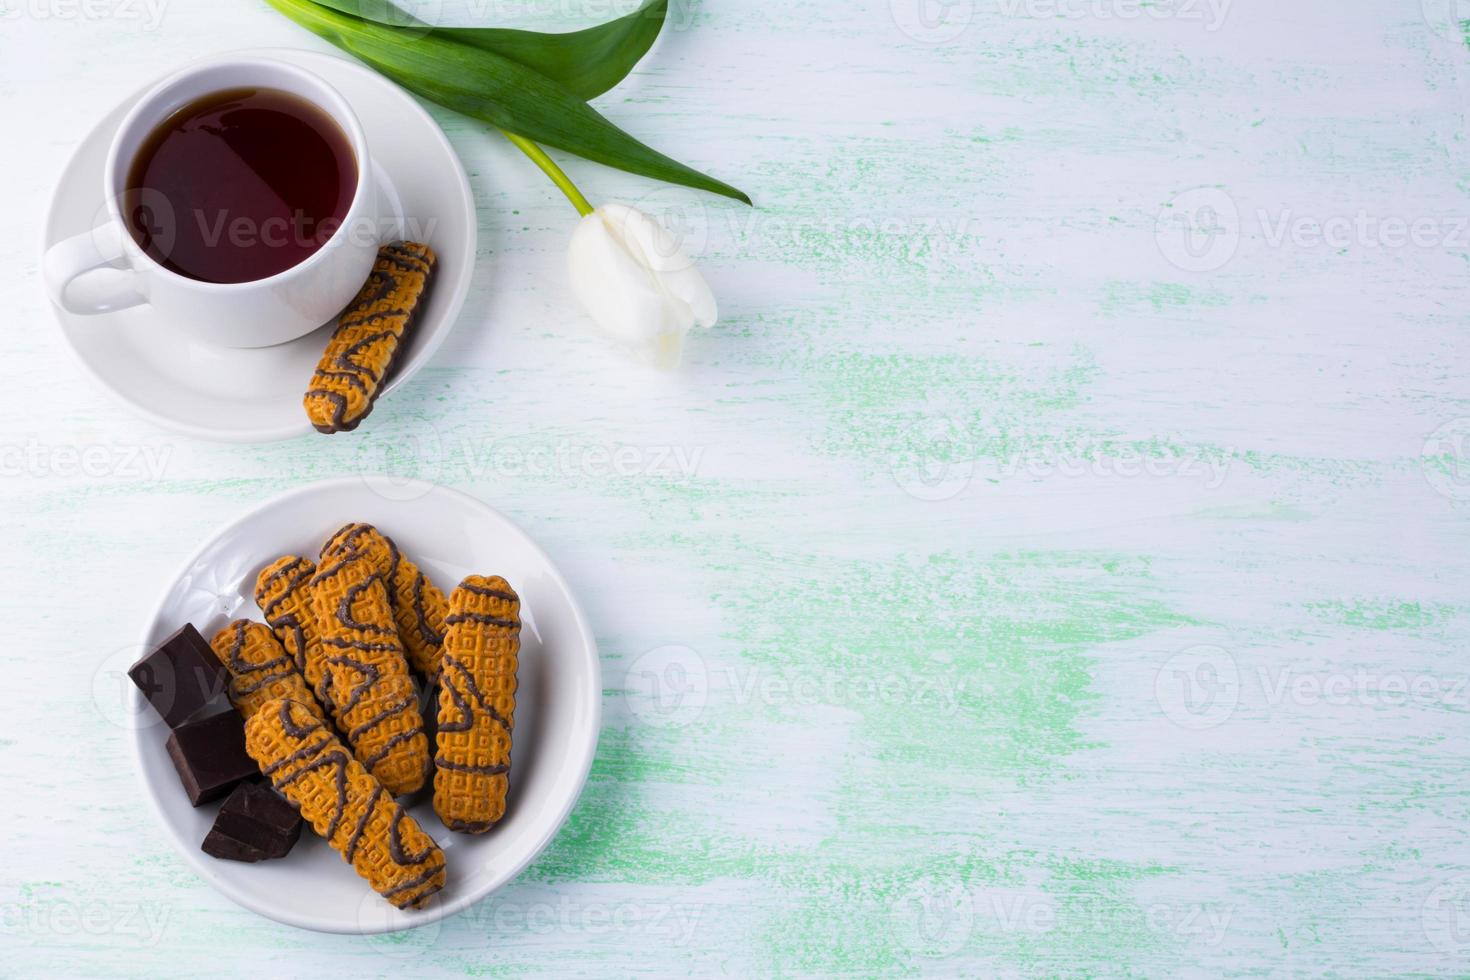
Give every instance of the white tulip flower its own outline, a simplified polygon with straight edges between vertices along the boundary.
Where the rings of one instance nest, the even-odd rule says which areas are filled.
[[[712,292],[679,243],[655,219],[637,209],[619,204],[605,204],[583,215],[571,239],[568,256],[571,285],[578,300],[603,332],[661,370],[677,366],[685,335],[694,326],[709,328],[717,321],[717,308]]]

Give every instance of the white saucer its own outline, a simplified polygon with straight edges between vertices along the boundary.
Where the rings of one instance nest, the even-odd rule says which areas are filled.
[[[215,859],[199,850],[219,804],[191,807],[165,748],[168,728],[125,677],[127,714],[141,778],[174,844],[200,875],[239,905],[282,923],[325,932],[357,934],[388,932],[427,925],[459,912],[514,877],[552,840],[579,796],[593,760],[599,731],[602,685],[595,640],[567,584],[541,549],[503,515],[465,494],[429,484],[402,484],[374,478],[349,478],[312,484],[274,499],[226,527],[189,559],[166,589],[142,639],[142,649],[151,650],[182,624],[190,621],[207,639],[233,618],[261,619],[252,594],[258,570],[286,552],[314,557],[327,536],[347,521],[367,521],[386,532],[447,593],[470,573],[503,575],[521,595],[523,623],[507,816],[489,833],[478,836],[450,833],[435,815],[426,792],[402,799],[412,815],[446,852],[448,883],[423,911],[399,911],[383,900],[308,826],[287,858],[251,864]]]
[[[53,306],[65,338],[86,371],[132,409],[160,425],[202,438],[240,442],[274,441],[312,432],[300,401],[329,335],[330,325],[287,344],[258,349],[231,349],[205,344],[153,319],[145,306],[99,316],[75,316]],[[358,114],[372,153],[398,200],[399,236],[427,240],[439,256],[436,279],[408,350],[381,397],[386,397],[424,366],[452,327],[465,301],[474,268],[477,232],[475,204],[463,167],[440,128],[413,98],[380,75],[351,61],[325,54],[289,49],[261,49],[237,53],[279,59],[315,72],[340,91]],[[84,139],[57,184],[46,221],[42,249],[100,223],[102,209],[101,175],[110,140],[126,111],[144,94],[141,89],[113,109]],[[371,431],[371,417],[359,431]]]

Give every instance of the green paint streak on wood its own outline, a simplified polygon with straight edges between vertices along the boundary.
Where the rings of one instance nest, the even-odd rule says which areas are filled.
[[[1161,867],[1042,855],[987,855],[988,835],[970,819],[978,798],[1062,779],[1067,761],[1093,748],[1077,722],[1095,704],[1090,663],[1109,645],[1196,622],[1153,597],[1168,593],[1146,558],[1082,552],[947,553],[882,561],[840,561],[743,542],[709,541],[711,554],[739,548],[740,568],[725,567],[718,590],[709,596],[725,624],[722,651],[703,654],[713,678],[727,667],[736,675],[730,684],[711,683],[709,702],[696,722],[667,730],[640,724],[606,727],[588,787],[567,826],[526,875],[537,882],[598,881],[700,885],[731,878],[752,882],[779,900],[752,948],[768,969],[858,973],[910,969],[933,953],[931,937],[907,916],[920,891],[967,892],[990,883],[1018,887],[1042,868],[1041,895],[1070,925],[1052,936],[1025,929],[999,937],[968,927],[959,948],[999,947],[1020,962],[1044,963],[1083,938],[1104,948],[1144,949],[1161,941],[1142,928],[1127,887],[1139,878],[1171,873]],[[807,721],[817,712],[847,733],[829,755],[789,763],[826,780],[801,794],[802,806],[825,812],[830,833],[813,842],[727,821],[723,803],[752,801],[763,771],[784,761],[766,737]],[[947,834],[922,816],[957,807],[964,818]],[[809,699],[783,692],[816,691]]]
[[[1053,414],[1077,406],[1083,389],[1097,371],[1091,354],[1076,348],[1062,357],[1050,360],[1051,366],[1028,371],[976,356],[836,353],[811,360],[802,366],[827,416],[826,432],[817,446],[824,452],[890,460],[896,452],[912,451],[915,438],[941,445],[955,460],[1003,455],[1012,450],[1014,436],[1024,419]]]
[[[1192,288],[1182,283],[1159,282],[1143,283],[1113,281],[1103,284],[1099,304],[1100,311],[1108,316],[1135,315],[1144,307],[1156,313],[1200,307],[1228,307],[1235,299],[1226,291],[1198,286]]]
[[[970,771],[1002,772],[1023,782],[1053,768],[1056,761],[1085,746],[1073,723],[1091,698],[1088,663],[1097,646],[1192,622],[1149,596],[1159,590],[1146,560],[1109,554],[1022,552],[991,555],[941,553],[894,562],[792,561],[778,553],[752,558],[785,571],[755,590],[744,588],[716,599],[729,610],[730,634],[748,662],[790,672],[819,671],[842,677],[854,687],[902,678],[902,708],[881,693],[844,705],[862,716],[859,732],[894,770],[893,785],[922,794],[931,772],[903,773],[906,765],[930,766],[941,771],[957,764]],[[946,717],[944,738],[934,739],[934,717]],[[913,683],[925,677],[932,690]]]
[[[1328,602],[1309,603],[1306,608],[1324,621],[1365,629],[1385,631],[1420,631],[1465,612],[1448,605],[1383,599],[1359,599]]]

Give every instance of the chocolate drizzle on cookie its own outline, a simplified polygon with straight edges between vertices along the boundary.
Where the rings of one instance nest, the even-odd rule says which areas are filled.
[[[262,623],[241,619],[232,622],[215,634],[209,646],[230,675],[228,690],[232,702],[247,718],[269,699],[284,697],[300,701],[315,713],[321,714],[321,710],[315,703],[304,679],[297,670],[293,659],[282,646],[271,629]]]
[[[443,622],[447,604],[443,595],[414,563],[400,551],[393,539],[368,523],[350,523],[338,529],[323,546],[321,556],[324,562],[336,560],[356,552],[364,553],[373,563],[387,591],[390,607],[399,637],[414,668],[429,681],[438,673],[438,655],[443,639],[442,629],[436,626]]]
[[[488,717],[508,733],[513,729],[512,721],[501,714],[483,694],[469,669],[455,657],[447,652],[443,656],[444,669],[441,674],[441,681],[460,714],[458,719],[444,719],[442,711],[438,731],[443,732],[463,732],[472,729],[476,711]]]
[[[423,643],[435,647],[442,645],[444,635],[433,628],[430,623],[427,601],[427,591],[428,581],[421,571],[416,571],[413,588],[414,601],[413,608],[415,615],[415,626]]]
[[[348,308],[341,315],[302,402],[313,427],[324,433],[352,430],[367,416],[408,346],[408,336],[426,299],[436,256],[426,244],[399,242],[381,247],[371,273]]]
[[[379,800],[383,797],[384,791],[381,784],[375,786],[369,799],[357,823],[351,836],[345,846],[343,852],[344,859],[350,863],[353,859],[364,832]]]
[[[473,576],[463,581],[450,598],[445,640],[440,660],[440,694],[435,761],[435,809],[447,826],[460,832],[483,833],[504,816],[510,768],[520,630],[519,599],[503,578]]]
[[[390,624],[385,624],[365,622],[356,618],[352,611],[353,606],[363,594],[375,586],[382,584],[380,579],[373,577],[351,586],[339,602],[337,609],[337,620],[347,629],[372,634],[397,636],[397,630]],[[365,649],[363,644],[354,644],[354,648]]]
[[[247,637],[253,627],[267,629],[246,620],[237,620],[231,626],[233,637],[227,658],[226,665],[233,675],[231,690],[238,697],[254,693],[275,682],[292,676],[291,661],[285,654],[257,663],[249,662],[244,655]]]
[[[314,609],[325,650],[323,682],[318,691],[332,704],[333,715],[361,763],[380,779],[391,794],[410,792],[422,785],[428,762],[428,747],[417,702],[383,579],[366,553],[355,549],[323,556],[323,565],[311,581]],[[328,541],[329,550],[351,533],[349,525]]]
[[[303,816],[380,895],[399,908],[417,908],[444,886],[446,866],[443,852],[408,813],[392,799],[386,788],[316,719],[302,717],[309,713],[300,703],[284,700],[272,702],[246,725],[246,748],[263,771]]]
[[[292,657],[298,670],[311,682],[314,670],[309,669],[309,652],[315,638],[308,626],[310,619],[306,591],[316,570],[315,562],[296,556],[285,556],[263,571],[257,581],[255,597],[265,619],[274,631],[288,654]]]

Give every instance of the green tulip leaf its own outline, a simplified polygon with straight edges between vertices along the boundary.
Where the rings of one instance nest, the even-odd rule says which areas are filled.
[[[331,0],[333,7],[306,0],[267,0],[272,6],[302,26],[362,60],[416,94],[451,109],[530,139],[627,172],[719,194],[750,204],[749,197],[732,186],[693,169],[645,145],[617,127],[566,86],[536,70],[496,52],[445,37],[443,31],[373,22],[337,8],[359,0]]]
[[[591,99],[607,91],[623,80],[654,43],[666,20],[669,0],[648,0],[639,9],[613,21],[582,30],[565,33],[547,33],[501,28],[448,28],[431,26],[386,0],[314,0],[319,4],[358,18],[388,26],[411,28],[410,34],[429,33],[495,54],[537,71],[583,99]]]

